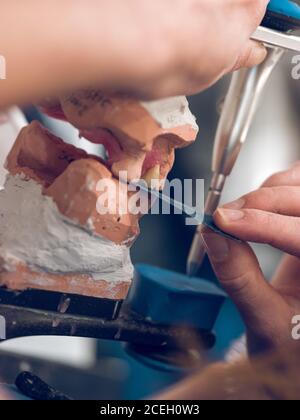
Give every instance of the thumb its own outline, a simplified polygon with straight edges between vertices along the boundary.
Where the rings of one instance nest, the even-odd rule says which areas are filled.
[[[263,335],[267,324],[272,324],[272,320],[274,316],[274,308],[280,304],[282,308],[283,301],[280,295],[266,282],[256,257],[250,246],[245,243],[239,243],[216,234],[207,228],[205,228],[202,233],[209,257],[216,274],[223,287],[232,299],[238,308],[249,330],[255,329],[256,334],[260,331]]]
[[[258,65],[264,61],[267,55],[267,51],[266,47],[262,44],[258,42],[249,40],[243,50],[239,56],[234,66],[233,71],[238,70],[242,68],[249,68],[254,67]]]

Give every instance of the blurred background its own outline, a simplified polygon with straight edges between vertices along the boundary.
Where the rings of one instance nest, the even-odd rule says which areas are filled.
[[[57,388],[77,398],[90,399],[134,399],[144,397],[158,391],[167,385],[179,379],[179,374],[163,372],[148,368],[126,355],[121,344],[114,344],[102,341],[71,338],[60,338],[48,337],[19,339],[0,345],[0,377],[13,381],[16,370],[32,370]],[[275,72],[266,90],[250,134],[234,171],[226,186],[223,201],[230,201],[258,187],[272,173],[285,169],[300,157],[300,121],[298,117],[298,109],[300,105],[300,90],[299,83],[291,78],[291,56],[287,56],[285,61]],[[194,228],[185,226],[185,217],[175,216],[146,216],[141,223],[141,236],[132,249],[133,263],[143,262],[185,273],[187,256],[194,232]],[[177,159],[170,178],[204,179],[207,189],[211,178],[210,165],[214,136],[219,116],[220,105],[226,93],[229,81],[227,77],[211,89],[190,99],[191,108],[197,118],[200,129],[198,141],[191,147],[177,152]],[[228,299],[221,313],[215,329],[217,334],[217,347],[208,355],[213,360],[222,358],[229,348],[232,342],[243,334],[243,325],[233,304]],[[16,109],[10,115],[13,125],[8,123],[4,114],[0,116],[0,186],[3,185],[5,173],[2,169],[5,158],[16,135],[16,127],[26,123],[23,114]],[[71,142],[78,142],[77,132],[68,125],[41,116],[32,106],[23,110],[27,120],[42,119],[44,124],[61,136]],[[281,256],[280,253],[264,246],[254,246],[267,278],[271,278]],[[204,278],[215,281],[207,261],[200,275]],[[81,140],[80,147],[86,146],[91,152],[95,146]]]

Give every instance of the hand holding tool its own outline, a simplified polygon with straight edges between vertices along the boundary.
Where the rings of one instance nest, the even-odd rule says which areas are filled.
[[[273,71],[280,60],[286,49],[300,52],[300,38],[277,30],[290,31],[300,27],[300,6],[288,0],[272,0],[269,5],[263,24],[268,25],[268,28],[260,26],[251,38],[265,43],[268,48],[268,54],[265,61],[260,65],[252,69],[243,69],[233,74],[232,79],[217,130],[213,155],[212,168],[213,175],[205,207],[205,213],[209,216],[213,215],[220,203],[222,193],[227,178],[231,173],[238,157],[242,146],[246,139],[257,109],[258,104],[267,83]],[[196,232],[190,252],[187,265],[187,274],[194,277],[202,264],[205,254],[205,247],[201,235],[202,225],[199,225]]]

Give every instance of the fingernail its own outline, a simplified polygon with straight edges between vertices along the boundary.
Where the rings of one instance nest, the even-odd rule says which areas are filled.
[[[224,262],[229,256],[230,249],[228,240],[222,236],[211,233],[207,234],[207,233],[202,235],[207,251],[208,254],[212,261],[219,262]]]
[[[247,201],[243,198],[241,198],[237,200],[227,204],[222,207],[225,209],[239,210],[241,209],[245,206],[246,202]]]
[[[224,221],[222,222],[228,223],[237,221],[241,220],[245,217],[245,213],[243,211],[239,210],[234,210],[223,208],[219,209],[218,209],[216,213],[218,217],[222,219]]]

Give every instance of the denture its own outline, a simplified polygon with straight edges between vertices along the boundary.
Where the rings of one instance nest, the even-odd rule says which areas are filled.
[[[7,159],[6,167],[9,172],[4,190],[0,192],[1,209],[0,228],[0,285],[13,290],[38,289],[118,300],[126,298],[133,276],[133,268],[130,257],[130,247],[139,234],[139,222],[141,215],[132,213],[118,201],[115,210],[106,214],[100,214],[97,205],[103,191],[97,187],[102,180],[117,191],[121,188],[127,199],[132,194],[119,175],[125,171],[129,181],[144,179],[150,186],[152,180],[164,181],[174,163],[175,149],[187,146],[195,140],[198,130],[195,119],[190,112],[186,98],[182,97],[147,103],[131,99],[123,95],[106,95],[99,91],[86,90],[43,102],[40,107],[49,116],[69,122],[79,130],[79,135],[94,143],[101,144],[106,148],[107,159],[92,155],[66,143],[43,127],[39,122],[33,122],[21,131]],[[117,195],[119,201],[125,196]]]

